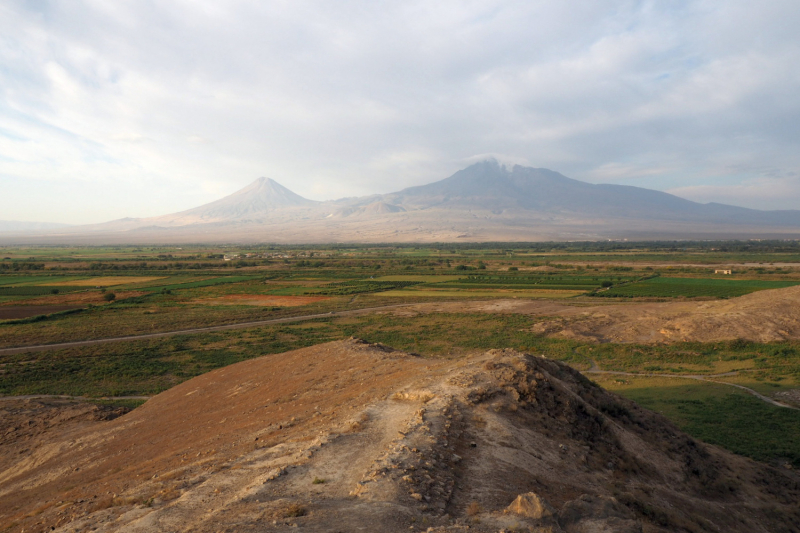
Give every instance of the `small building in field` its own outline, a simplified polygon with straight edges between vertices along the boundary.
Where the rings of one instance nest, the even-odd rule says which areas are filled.
[[[732,275],[732,270],[728,269],[718,269],[713,272],[716,274]]]

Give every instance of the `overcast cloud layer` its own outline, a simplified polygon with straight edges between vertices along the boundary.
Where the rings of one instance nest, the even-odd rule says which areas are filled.
[[[620,183],[664,190],[692,199],[771,209],[800,207],[800,2],[792,1],[645,2],[605,1],[443,1],[433,2],[315,1],[5,1],[0,4],[0,219],[79,223],[173,212],[219,198],[262,176],[272,177],[305,197],[325,199],[395,190],[443,178],[472,162],[493,155],[502,161],[549,168],[585,181]]]

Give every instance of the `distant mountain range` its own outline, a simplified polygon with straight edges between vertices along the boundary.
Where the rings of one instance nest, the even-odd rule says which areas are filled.
[[[552,170],[515,166],[510,169],[494,161],[484,161],[464,169],[443,180],[387,194],[320,202],[303,198],[271,179],[261,178],[227,197],[183,212],[151,218],[126,218],[106,223],[65,228],[16,236],[11,241],[96,243],[237,242],[415,242],[583,240],[625,239],[800,238],[800,210],[762,211],[714,203],[700,204],[663,192],[629,186],[586,183],[566,177]],[[10,241],[8,234],[0,239]]]

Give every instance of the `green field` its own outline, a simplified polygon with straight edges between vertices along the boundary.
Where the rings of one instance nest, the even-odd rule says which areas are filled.
[[[800,343],[685,343],[673,345],[588,344],[539,336],[530,331],[538,319],[523,315],[496,315],[481,313],[437,313],[414,316],[375,315],[321,319],[306,322],[143,341],[116,343],[56,351],[0,356],[0,395],[57,394],[97,396],[142,395],[155,394],[185,380],[216,368],[251,358],[353,336],[431,357],[459,358],[465,354],[501,346],[539,354],[587,369],[594,359],[602,369],[647,372],[706,374],[738,368],[743,371],[738,381],[766,392],[800,387]],[[665,415],[694,436],[759,460],[788,460],[800,467],[800,413],[772,406],[729,386],[674,378],[591,376],[604,386]]]
[[[51,275],[27,275],[23,276],[5,275],[0,275],[0,287],[27,284],[37,284],[58,283],[71,280],[86,279],[86,276],[73,276]]]
[[[745,279],[691,278],[656,277],[644,281],[613,287],[605,291],[597,293],[597,296],[614,297],[706,297],[727,298],[740,296],[762,290],[784,288],[800,284],[800,281],[749,280]]]
[[[337,245],[43,247],[0,247],[0,305],[16,306],[40,304],[82,307],[68,312],[0,322],[0,347],[122,336],[417,302],[474,299],[551,299],[572,306],[625,305],[636,298],[730,298],[756,291],[800,285],[800,241],[746,241],[734,242],[629,243],[625,242]],[[535,334],[537,323],[551,318],[512,314],[419,312],[416,316],[381,314],[329,318],[307,322],[0,357],[0,395],[59,394],[86,396],[151,395],[215,368],[254,357],[353,336],[431,357],[460,357],[479,350],[506,347],[547,355],[585,371],[595,364],[603,370],[678,375],[736,374],[709,379],[741,384],[767,395],[800,388],[800,343],[725,342],[652,345],[578,342]],[[606,386],[666,415],[692,435],[762,461],[788,460],[796,464],[800,453],[795,412],[774,407],[726,385],[691,380],[640,377],[598,379]],[[104,290],[90,283],[83,287],[50,284],[101,278],[106,275],[122,282]],[[734,276],[713,276],[715,267],[734,269]],[[110,304],[102,297],[115,291],[118,299]],[[239,253],[237,260],[224,261],[224,254]],[[610,297],[602,303],[588,296]]]
[[[800,411],[772,406],[744,392],[728,386],[693,382],[689,380],[661,378],[633,378],[627,377],[623,380],[616,378],[594,379],[602,386],[666,416],[686,432],[704,441],[722,446],[740,454],[762,461],[786,461],[796,468],[800,467]]]
[[[11,285],[13,286],[0,287],[0,297],[7,296],[40,296],[52,294],[60,294],[86,290],[85,287],[56,286],[36,285],[29,286],[27,285]]]
[[[166,290],[174,290],[198,288],[205,287],[209,287],[222,284],[243,282],[261,279],[261,276],[253,275],[243,275],[237,276],[225,276],[195,281],[182,282],[141,287],[141,290],[152,292]]]

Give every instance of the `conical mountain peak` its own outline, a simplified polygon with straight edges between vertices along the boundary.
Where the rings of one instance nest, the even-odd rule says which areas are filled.
[[[319,202],[306,199],[269,177],[260,177],[227,197],[183,212],[145,219],[121,220],[83,230],[97,232],[130,232],[129,241],[152,237],[159,240],[207,239],[212,235],[223,242],[236,237],[292,242],[322,242],[339,241],[380,242],[413,241],[439,242],[463,238],[475,241],[531,240],[550,239],[589,240],[651,236],[655,238],[773,238],[777,235],[796,236],[800,223],[800,211],[760,211],[719,204],[700,204],[664,192],[629,186],[589,183],[569,178],[552,170],[504,164],[492,158],[473,164],[441,180],[392,193]],[[73,234],[81,230],[77,228],[67,232]]]
[[[298,195],[271,178],[260,177],[245,187],[219,200],[176,214],[172,218],[179,219],[185,222],[201,222],[249,220],[262,219],[270,215],[273,211],[285,208],[311,206],[318,203]]]

